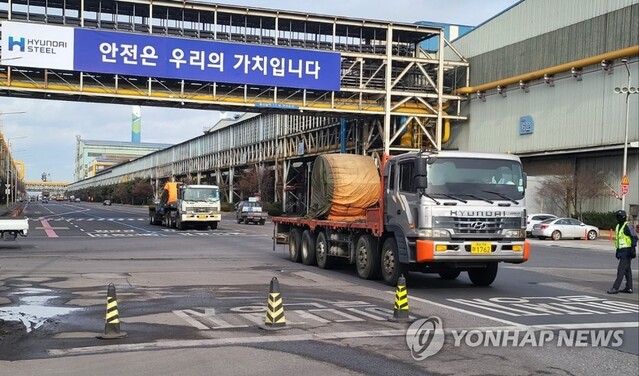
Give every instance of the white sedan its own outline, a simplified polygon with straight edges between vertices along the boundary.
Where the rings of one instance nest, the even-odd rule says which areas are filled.
[[[557,216],[552,214],[531,214],[527,216],[526,227],[526,234],[528,235],[532,235],[532,230],[534,225],[543,221],[549,219],[557,218]]]
[[[578,220],[571,218],[554,218],[552,219],[548,219],[534,225],[532,231],[532,235],[541,239],[547,238],[551,238],[554,240],[559,240],[563,238],[570,238],[594,240],[599,236],[599,230],[597,227],[588,225]]]

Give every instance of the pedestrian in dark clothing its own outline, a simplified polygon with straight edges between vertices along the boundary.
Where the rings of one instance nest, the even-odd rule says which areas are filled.
[[[638,237],[634,230],[627,222],[627,213],[623,210],[619,210],[614,213],[618,222],[615,231],[615,239],[616,257],[619,261],[617,272],[617,276],[611,289],[606,292],[609,294],[616,294],[620,292],[625,293],[632,293],[632,281],[631,260],[636,257],[636,250]],[[624,290],[618,290],[625,276],[626,284]]]

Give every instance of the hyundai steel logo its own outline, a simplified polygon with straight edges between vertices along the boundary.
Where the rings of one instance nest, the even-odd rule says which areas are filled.
[[[474,222],[470,225],[473,229],[477,230],[481,230],[486,228],[487,226],[487,224],[483,222]]]

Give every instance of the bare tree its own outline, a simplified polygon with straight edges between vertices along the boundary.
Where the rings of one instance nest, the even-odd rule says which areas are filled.
[[[244,171],[239,179],[238,178],[237,188],[242,197],[246,197],[255,195],[259,195],[263,201],[269,201],[271,197],[272,177],[272,173],[271,169],[259,168],[255,166]]]
[[[605,174],[600,171],[588,171],[581,169],[575,172],[572,164],[556,164],[550,167],[555,174],[548,177],[542,184],[542,188],[539,194],[539,199],[549,203],[557,209],[557,212],[567,216],[575,214],[580,218],[583,211],[584,203],[588,200],[606,195]]]
[[[135,182],[132,189],[132,194],[134,202],[143,204],[151,197],[153,196],[153,186],[146,181],[140,180]]]
[[[114,188],[113,195],[116,200],[121,203],[128,203],[129,201],[130,195],[128,191],[126,186],[122,184],[119,184]]]

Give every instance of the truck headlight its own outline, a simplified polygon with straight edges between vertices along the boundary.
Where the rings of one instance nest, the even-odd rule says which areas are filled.
[[[524,238],[526,237],[525,232],[525,230],[520,230],[506,230],[504,233],[504,237],[507,238]]]
[[[450,238],[450,234],[448,230],[440,229],[419,229],[417,233],[419,237],[434,238]]]

